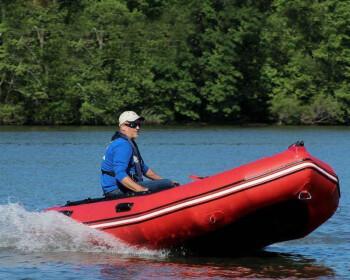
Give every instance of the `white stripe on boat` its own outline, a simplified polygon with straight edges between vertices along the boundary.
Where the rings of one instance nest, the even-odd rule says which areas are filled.
[[[277,172],[273,174],[238,185],[232,187],[215,193],[209,194],[205,196],[197,198],[172,206],[171,206],[146,214],[140,216],[122,220],[91,225],[88,225],[92,228],[98,228],[98,229],[124,225],[127,224],[140,222],[178,210],[184,208],[212,200],[237,192],[259,185],[268,181],[272,181],[273,180],[306,168],[314,168],[333,181],[337,183],[338,179],[337,178],[318,166],[309,162],[305,162],[307,163],[302,163],[284,170]]]

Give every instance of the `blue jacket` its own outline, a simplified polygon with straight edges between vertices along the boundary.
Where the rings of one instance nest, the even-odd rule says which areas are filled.
[[[118,138],[111,142],[107,148],[101,164],[101,170],[115,173],[115,177],[105,174],[101,174],[101,184],[104,194],[110,192],[122,186],[121,182],[126,176],[131,176],[137,173],[135,163],[133,157],[133,152],[131,144],[127,140],[123,138]],[[143,175],[145,175],[149,169],[146,164],[141,161],[141,167]]]

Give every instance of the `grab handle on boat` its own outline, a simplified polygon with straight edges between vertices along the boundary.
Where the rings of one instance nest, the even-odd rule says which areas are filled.
[[[135,203],[119,203],[121,204],[117,204],[115,208],[116,212],[123,212],[131,210],[134,204]]]
[[[298,197],[299,200],[310,200],[312,199],[312,195],[308,191],[304,190],[304,191],[299,192]]]
[[[304,142],[305,141],[301,140],[299,141],[298,141],[290,145],[288,148],[290,148],[294,146],[299,147],[303,147],[304,146]]]

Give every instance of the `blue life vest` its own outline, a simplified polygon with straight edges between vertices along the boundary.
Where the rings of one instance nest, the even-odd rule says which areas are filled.
[[[133,176],[132,176],[135,181],[138,182],[143,181],[142,164],[143,166],[144,162],[139,151],[138,147],[136,143],[133,139],[130,139],[126,136],[118,131],[112,136],[111,141],[113,141],[119,138],[122,138],[128,141],[132,148],[133,154],[133,158],[136,170],[136,174]]]

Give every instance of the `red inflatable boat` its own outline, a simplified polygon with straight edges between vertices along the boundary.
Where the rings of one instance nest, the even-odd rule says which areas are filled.
[[[54,207],[47,210],[58,211],[90,227],[104,231],[129,244],[155,249],[168,248],[183,248],[202,253],[210,253],[231,254],[240,250],[257,249],[273,243],[304,237],[330,218],[337,208],[340,195],[338,178],[333,169],[327,164],[310,155],[300,141],[281,153],[214,175],[202,178],[196,177],[194,181],[178,187],[155,193],[111,199],[101,198],[70,202],[61,207]]]

